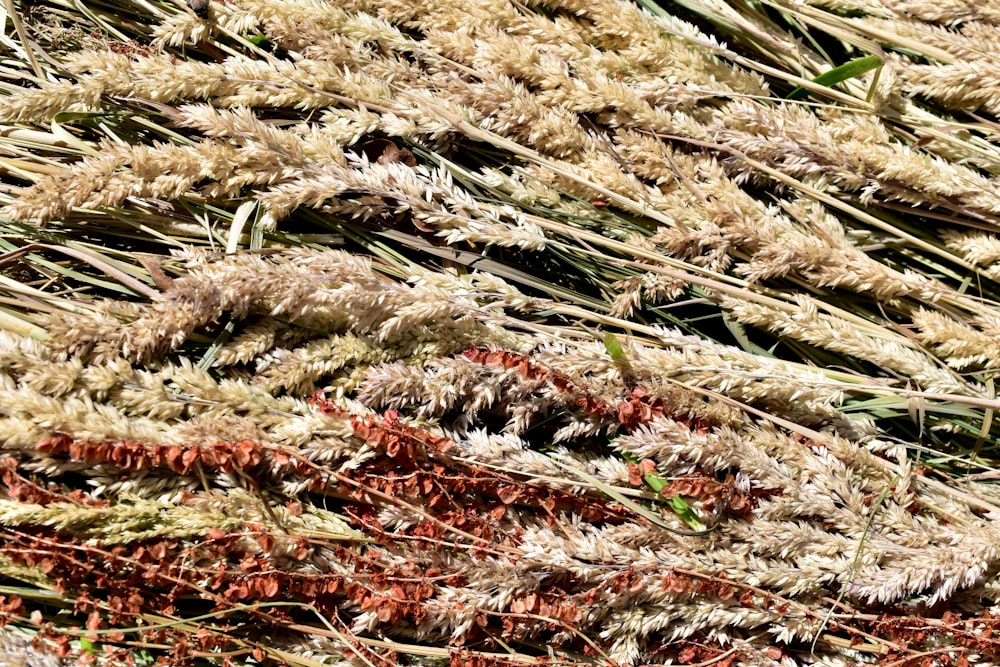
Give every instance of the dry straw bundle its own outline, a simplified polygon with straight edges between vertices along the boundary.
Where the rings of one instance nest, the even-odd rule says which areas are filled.
[[[635,5],[623,0],[230,0],[191,7],[172,0],[6,2],[0,66],[0,489],[0,616],[6,660],[113,665],[554,665],[991,664],[1000,660],[1000,501],[994,376],[1000,354],[999,12],[972,2],[776,0]]]

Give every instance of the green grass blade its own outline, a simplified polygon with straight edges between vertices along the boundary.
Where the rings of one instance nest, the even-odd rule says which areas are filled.
[[[883,65],[883,61],[875,56],[866,56],[845,63],[826,72],[812,79],[814,83],[828,87],[832,87],[839,83],[859,76]],[[789,100],[795,100],[803,98],[807,92],[804,87],[800,86],[792,90],[785,98]]]

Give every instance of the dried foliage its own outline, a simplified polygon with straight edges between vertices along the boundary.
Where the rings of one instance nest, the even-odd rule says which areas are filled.
[[[738,3],[686,0],[672,13],[623,1],[226,0],[211,1],[6,2],[0,106],[0,584],[0,661],[42,665],[436,665],[492,667],[531,665],[964,665],[1000,663],[1000,504],[994,375],[1000,350],[1000,213],[996,12],[988,6],[896,0]]]

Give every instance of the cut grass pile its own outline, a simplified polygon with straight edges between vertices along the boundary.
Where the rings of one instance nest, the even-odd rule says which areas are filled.
[[[1000,661],[1000,506],[995,378],[1000,356],[1000,14],[987,4],[910,0],[624,2],[617,0],[232,0],[192,6],[169,0],[4,2],[0,60],[0,612],[10,657],[31,637],[38,648],[85,664],[458,666],[700,664],[985,664]]]

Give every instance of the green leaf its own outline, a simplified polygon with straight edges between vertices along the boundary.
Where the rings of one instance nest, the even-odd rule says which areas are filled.
[[[70,112],[66,111],[62,111],[56,113],[53,117],[54,121],[61,124],[66,124],[78,121],[85,121],[102,120],[116,116],[123,116],[123,114],[110,111]],[[96,122],[92,124],[96,125]]]
[[[609,355],[615,360],[625,360],[626,357],[624,349],[617,337],[612,333],[607,333],[604,337],[602,342]]]
[[[695,531],[704,531],[706,527],[688,504],[678,494],[667,499],[667,503],[684,522]]]
[[[823,73],[811,80],[815,83],[829,87],[858,76],[883,65],[883,61],[875,56],[866,56],[848,62]],[[787,95],[786,99],[793,100],[800,99],[806,95],[806,89],[800,86],[796,88]]]

